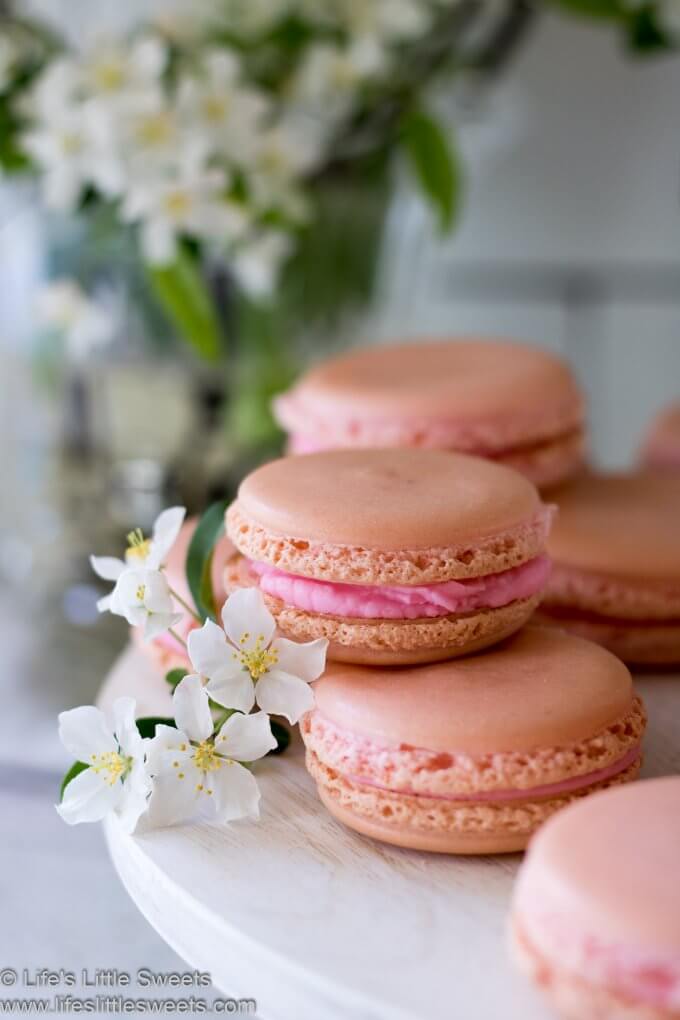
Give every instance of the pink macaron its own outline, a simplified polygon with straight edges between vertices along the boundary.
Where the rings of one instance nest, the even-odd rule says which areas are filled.
[[[332,448],[420,447],[453,450],[490,458],[520,471],[540,486],[557,483],[573,475],[582,462],[584,434],[584,402],[568,364],[550,353],[506,341],[458,340],[365,348],[312,367],[289,392],[275,400],[276,419],[289,434],[289,448],[294,454]]]
[[[329,658],[368,664],[401,665],[445,659],[478,650],[504,638],[524,624],[538,604],[551,566],[544,552],[551,515],[532,484],[512,470],[481,459],[431,450],[396,449],[336,451],[287,458],[262,466],[243,481],[227,516],[227,532],[240,554],[225,570],[227,590],[257,584],[283,635],[296,640],[329,639]]]
[[[540,831],[531,844],[516,885],[511,918],[512,942],[516,961],[548,997],[560,1016],[579,1020],[673,1020],[680,1018],[680,776],[644,781],[600,793],[561,812]]]
[[[643,465],[651,468],[672,471],[680,471],[680,400],[666,407],[654,418],[649,427],[640,452],[640,460]]]
[[[482,655],[416,668],[389,670],[334,664],[315,685],[315,708],[302,719],[301,732],[307,749],[306,762],[323,802],[334,817],[359,833],[407,848],[446,853],[475,854],[520,851],[540,824],[571,801],[637,776],[646,715],[625,666],[606,650],[556,629],[531,626]]]
[[[549,494],[559,509],[547,544],[554,566],[540,612],[542,619],[558,623],[585,637],[600,642],[629,663],[648,665],[666,665],[680,662],[680,476],[657,472],[646,474],[622,475],[585,475],[575,482]]]
[[[194,604],[186,576],[186,558],[191,540],[198,523],[198,517],[193,517],[185,521],[168,555],[165,566],[165,575],[169,585],[192,609]],[[188,663],[186,649],[169,633],[162,634],[150,642],[145,642],[140,629],[132,628],[132,635],[135,642],[159,668],[166,672],[176,667],[185,667]],[[227,562],[233,557],[235,550],[230,541],[224,535],[215,546],[211,570],[211,576],[216,607],[220,609],[226,600],[227,595],[224,586],[224,573]],[[183,618],[174,629],[184,640],[193,628],[199,625],[192,615],[176,602],[176,611],[183,613]]]

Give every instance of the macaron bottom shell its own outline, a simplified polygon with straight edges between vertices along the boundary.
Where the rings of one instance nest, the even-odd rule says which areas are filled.
[[[545,958],[531,942],[518,919],[513,917],[509,931],[510,953],[517,967],[547,996],[557,1015],[567,1020],[640,1020],[679,1020],[680,1011],[667,1009],[638,1001],[612,987],[597,985]]]
[[[564,796],[517,802],[497,803],[452,802],[421,796],[412,796],[380,790],[354,782],[323,765],[315,753],[307,751],[306,766],[315,781],[320,799],[331,815],[348,827],[365,836],[408,849],[439,853],[474,855],[518,852],[524,850],[534,832],[551,816],[575,800],[595,792],[635,780],[642,764],[640,758],[612,778],[586,787]]]

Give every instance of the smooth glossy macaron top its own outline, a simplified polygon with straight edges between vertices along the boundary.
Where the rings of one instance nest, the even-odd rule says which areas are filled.
[[[612,725],[629,711],[633,697],[631,674],[619,659],[598,646],[554,628],[530,626],[483,654],[423,667],[385,671],[333,664],[315,686],[316,709],[341,729],[391,745],[406,745],[444,752],[456,751],[474,755],[560,746],[577,742]]]
[[[606,943],[626,945],[632,949],[666,951],[680,958],[680,775],[635,783],[598,793],[558,813],[533,839],[515,890],[515,915],[519,920],[538,911],[541,917],[587,939],[593,946]]]
[[[584,475],[570,485],[550,492],[547,497],[558,505],[559,510],[548,541],[548,550],[557,564],[614,577],[648,581],[677,581],[680,577],[680,477],[641,473],[629,475]]]
[[[272,532],[304,541],[354,545],[383,550],[391,550],[445,547],[482,537],[502,533],[532,521],[543,507],[534,485],[512,470],[480,459],[446,452],[395,449],[387,450],[339,450],[282,459],[260,467],[243,481],[238,492],[238,508],[249,520]]]
[[[528,422],[534,428],[537,408],[550,418],[559,414],[561,423],[580,424],[583,410],[582,398],[569,367],[561,359],[538,349],[506,341],[460,339],[363,348],[325,362],[307,373],[291,393],[302,402],[311,401],[324,408],[324,415],[343,414],[369,419],[390,417],[441,418],[464,422],[475,422],[490,417],[498,420],[511,419],[521,432],[521,422]]]

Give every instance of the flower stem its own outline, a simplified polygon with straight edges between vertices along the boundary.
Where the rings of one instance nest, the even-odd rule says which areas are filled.
[[[217,733],[221,729],[224,724],[230,717],[236,711],[233,709],[227,709],[220,713],[220,714],[214,722],[214,732]]]
[[[180,604],[197,622],[202,623],[201,617],[196,612],[172,587],[169,587],[170,593]]]
[[[177,633],[175,629],[171,627],[167,630],[177,642],[186,650],[187,648],[187,644],[185,640]]]

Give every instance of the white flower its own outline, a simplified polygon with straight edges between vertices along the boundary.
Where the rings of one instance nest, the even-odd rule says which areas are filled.
[[[151,784],[145,770],[143,742],[135,724],[135,701],[130,698],[120,698],[113,704],[113,720],[110,725],[101,711],[95,707],[85,706],[61,713],[59,717],[59,734],[62,744],[79,761],[89,766],[68,784],[57,810],[64,821],[70,824],[98,821],[111,813],[117,814],[126,830],[132,832],[146,807]]]
[[[43,192],[47,206],[63,211],[72,211],[79,201],[82,192],[92,178],[92,153],[87,132],[87,124],[79,107],[65,107],[55,109],[52,114],[22,136],[22,146],[39,166],[43,173]]]
[[[414,38],[424,33],[431,24],[432,12],[422,0],[340,0],[341,16],[346,27],[353,36],[366,38],[370,37],[378,41],[392,42]]]
[[[131,45],[124,45],[117,41],[110,41],[99,44],[87,53],[81,63],[83,83],[89,93],[112,102],[132,103],[140,93],[145,93],[156,86],[167,65],[168,55],[166,45],[157,37],[148,35],[134,40]]]
[[[280,208],[293,217],[303,218],[308,210],[299,189],[300,178],[318,162],[322,151],[321,136],[313,131],[311,124],[291,120],[280,122],[261,134],[250,165],[248,179],[256,204],[263,209]]]
[[[178,89],[178,105],[182,116],[202,138],[207,148],[241,165],[248,163],[256,147],[257,136],[269,111],[269,105],[262,93],[239,83],[240,63],[234,55],[226,51],[212,51],[204,57],[201,76],[183,78]]]
[[[383,49],[371,39],[360,38],[346,48],[326,43],[320,43],[310,46],[292,85],[292,97],[317,115],[336,120],[347,115],[354,105],[364,82],[385,69],[385,55]]]
[[[268,717],[262,711],[253,715],[233,714],[213,740],[213,725],[208,696],[197,677],[186,677],[177,687],[173,696],[174,712],[177,728],[160,725],[148,747],[148,769],[153,778],[153,790],[149,806],[149,825],[154,826],[171,825],[193,817],[206,808],[213,810],[219,821],[230,821],[244,817],[258,818],[260,793],[254,776],[240,763],[255,761],[277,746]]]
[[[297,643],[281,638],[274,639],[276,624],[265,605],[260,592],[255,587],[235,591],[227,600],[222,611],[223,630],[209,619],[203,627],[192,631],[188,638],[188,653],[193,666],[211,698],[224,707],[249,712],[255,703],[266,713],[285,716],[293,725],[314,705],[314,699],[310,684],[320,676],[324,669],[328,640],[320,639],[306,643]]]
[[[174,258],[178,235],[189,234],[203,240],[212,239],[223,243],[241,236],[246,228],[247,218],[241,206],[225,197],[227,178],[222,170],[205,168],[194,159],[188,159],[159,177],[140,178],[132,181],[123,206],[123,218],[131,222],[141,222],[141,240],[145,255],[153,264],[166,264]]]
[[[246,292],[256,297],[262,297],[271,294],[275,287],[282,264],[291,253],[293,245],[291,237],[281,231],[272,230],[261,233],[238,248],[231,261],[231,267],[236,278]]]
[[[178,506],[166,509],[160,513],[153,525],[151,537],[145,537],[142,531],[138,528],[128,534],[127,539],[128,544],[124,558],[90,556],[90,563],[95,573],[104,580],[116,581],[129,566],[145,567],[151,570],[159,570],[163,568],[167,557],[178,536],[186,514],[186,508]],[[108,608],[108,600],[99,600],[100,611]]]
[[[110,595],[98,601],[97,606],[100,612],[108,609],[112,614],[123,616],[132,627],[143,627],[145,640],[150,641],[174,626],[183,619],[183,614],[174,611],[175,607],[167,581],[160,571],[144,567],[140,568],[125,569],[120,574]]]
[[[70,279],[57,279],[41,289],[38,296],[37,307],[38,313],[43,324],[59,333],[64,339],[68,356],[74,361],[82,361],[95,349],[106,344],[112,339],[116,323],[101,304],[88,298],[76,282]]]

